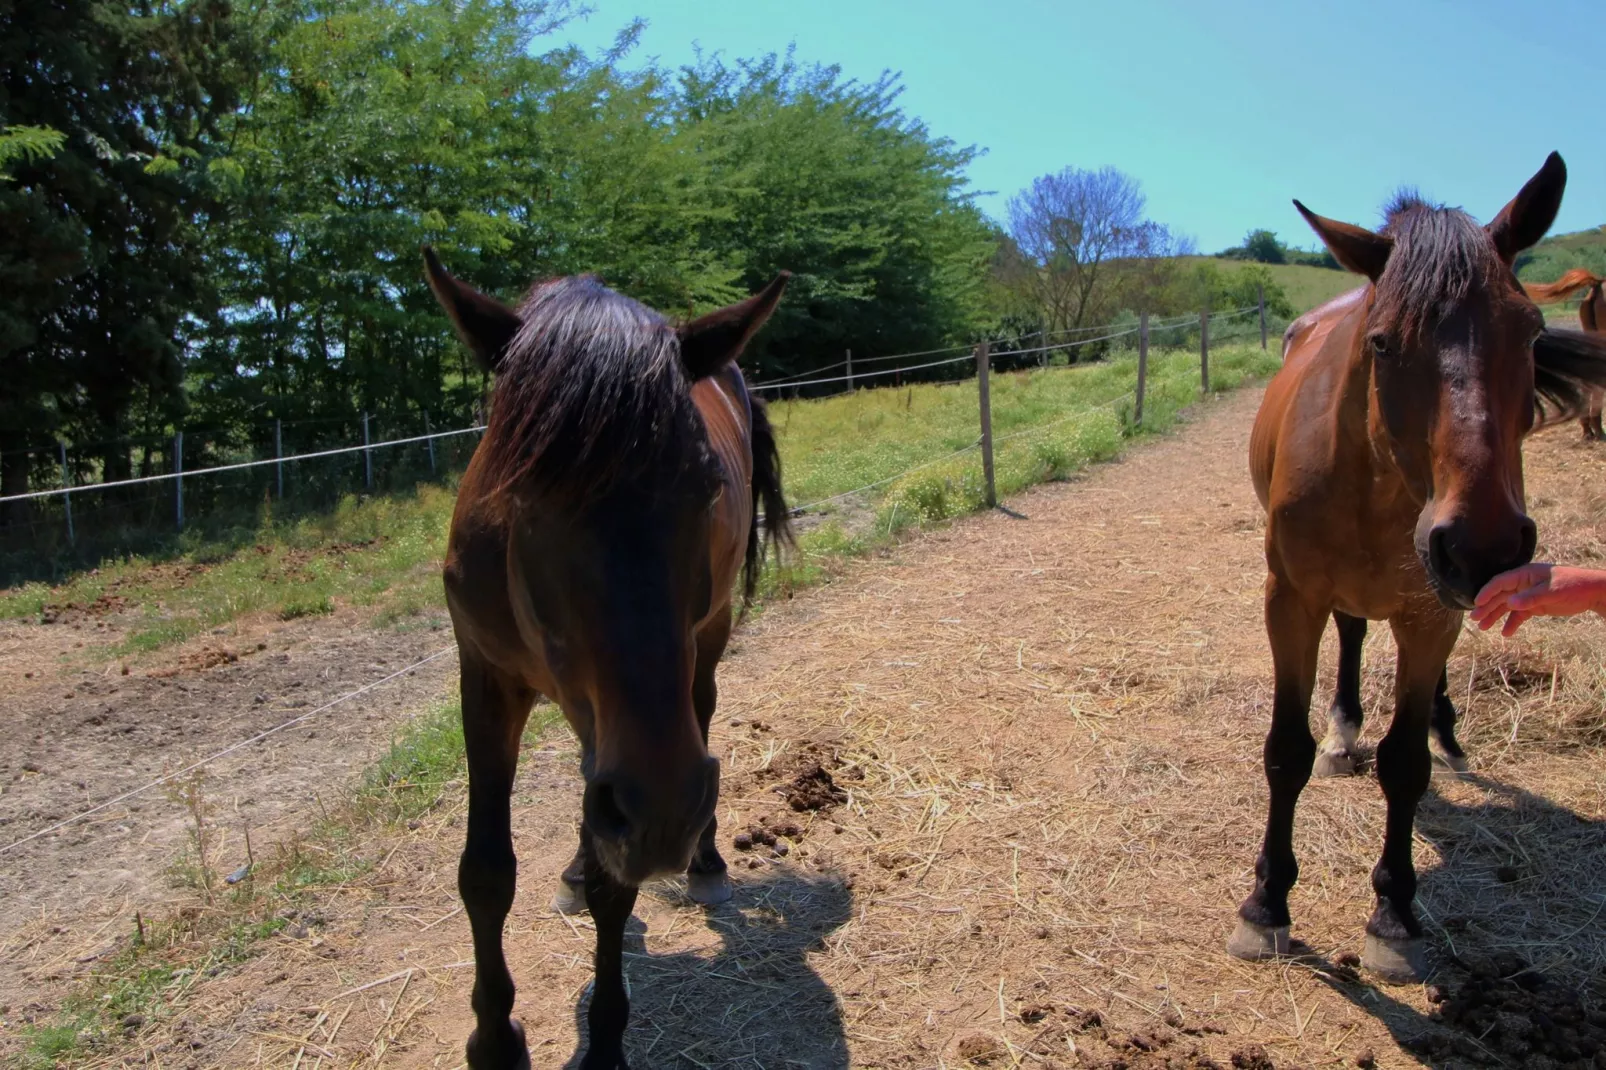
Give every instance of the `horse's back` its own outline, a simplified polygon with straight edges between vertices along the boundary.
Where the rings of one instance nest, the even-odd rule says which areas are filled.
[[[1319,425],[1333,409],[1331,392],[1342,384],[1327,365],[1342,357],[1341,346],[1328,350],[1334,334],[1361,305],[1367,290],[1364,286],[1345,293],[1298,317],[1284,333],[1283,365],[1268,384],[1251,433],[1250,466],[1255,490],[1263,508],[1271,509],[1279,449],[1302,449],[1302,441],[1331,439]],[[1301,457],[1297,463],[1308,470],[1310,458]]]

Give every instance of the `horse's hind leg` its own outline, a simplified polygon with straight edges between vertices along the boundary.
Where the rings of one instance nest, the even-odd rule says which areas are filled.
[[[1448,694],[1447,666],[1441,673],[1435,693],[1431,721],[1431,730],[1440,747],[1442,760],[1448,767],[1456,772],[1464,772],[1469,768],[1465,752],[1454,735],[1458,713]]]
[[[1354,774],[1357,766],[1357,744],[1363,722],[1363,712],[1360,696],[1360,682],[1363,648],[1368,625],[1367,621],[1335,610],[1332,615],[1339,638],[1339,662],[1335,692],[1330,711],[1328,732],[1319,747],[1313,775],[1327,777]]]
[[[728,608],[721,619],[710,623],[706,632],[698,637],[698,649],[693,688],[694,708],[706,747],[710,725],[717,703],[716,669],[728,641],[732,624]],[[700,837],[696,852],[688,869],[688,894],[694,901],[706,905],[715,905],[729,900],[733,894],[727,866],[717,847],[718,816],[712,816]]]
[[[1264,769],[1271,795],[1263,844],[1255,865],[1256,886],[1239,908],[1239,923],[1227,946],[1230,953],[1241,958],[1256,959],[1288,953],[1290,919],[1287,898],[1299,872],[1292,841],[1294,814],[1298,798],[1310,777],[1317,748],[1309,727],[1309,707],[1316,674],[1319,646],[1328,613],[1306,605],[1292,588],[1274,575],[1267,580],[1266,621],[1273,654],[1275,685],[1272,722],[1264,747]]]
[[[469,783],[469,799],[466,843],[459,864],[459,890],[471,927],[475,956],[475,978],[471,1000],[477,1023],[467,1042],[467,1063],[474,1070],[530,1067],[522,1028],[511,1017],[515,988],[503,953],[502,930],[516,891],[516,862],[511,839],[510,799],[518,756],[519,741],[534,697],[531,692],[463,653],[461,675],[462,710]]]
[[[556,912],[567,915],[575,915],[585,912],[587,908],[584,879],[584,851],[582,830],[582,843],[560,876],[558,889],[554,896],[551,906]]]
[[[595,976],[588,1013],[588,1049],[580,1065],[582,1070],[629,1070],[623,1054],[622,1042],[629,1015],[629,1001],[623,975],[622,947],[624,931],[637,897],[637,888],[621,884],[608,874],[593,850],[589,833],[582,828],[582,853],[586,898],[596,929]]]

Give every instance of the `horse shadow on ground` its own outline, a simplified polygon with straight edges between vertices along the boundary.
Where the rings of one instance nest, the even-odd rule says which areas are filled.
[[[1332,990],[1386,1026],[1403,1052],[1432,1067],[1500,1066],[1606,1066],[1606,850],[1606,822],[1591,819],[1532,793],[1474,773],[1461,777],[1485,791],[1485,800],[1473,805],[1456,804],[1431,785],[1418,811],[1417,835],[1438,850],[1444,863],[1419,872],[1418,909],[1427,933],[1430,968],[1427,1015],[1395,996],[1400,990],[1376,985],[1341,954],[1336,962],[1306,949],[1301,960]]]
[[[700,910],[702,923],[721,938],[719,950],[650,954],[645,945],[646,926],[635,916],[628,923],[625,940],[626,977],[632,998],[624,1050],[633,1070],[692,1067],[846,1070],[850,1065],[840,1006],[833,992],[808,963],[808,954],[822,948],[827,938],[853,915],[851,888],[836,876],[811,876],[779,866],[760,878],[743,880],[737,872],[734,899],[712,910],[686,905],[684,911]],[[577,1070],[584,1054],[590,986],[574,1009],[580,1043],[564,1070]]]

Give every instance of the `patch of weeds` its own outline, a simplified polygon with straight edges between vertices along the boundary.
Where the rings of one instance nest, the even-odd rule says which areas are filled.
[[[26,1070],[53,1070],[63,1058],[77,1054],[84,1046],[89,1038],[82,1035],[88,1024],[80,1018],[75,1018],[46,1026],[30,1026],[23,1031],[29,1045],[23,1057],[22,1067]]]
[[[314,594],[309,596],[292,596],[281,604],[278,615],[281,620],[288,621],[306,617],[328,615],[334,613],[335,605],[333,599],[328,594],[318,595]]]
[[[133,632],[113,650],[115,655],[120,655],[150,652],[190,638],[204,630],[205,622],[188,617],[163,620]]]

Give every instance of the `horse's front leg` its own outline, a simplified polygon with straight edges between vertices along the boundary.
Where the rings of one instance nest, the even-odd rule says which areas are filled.
[[[1309,706],[1316,674],[1319,645],[1328,614],[1327,607],[1311,607],[1287,582],[1272,575],[1267,579],[1265,620],[1271,643],[1275,675],[1272,723],[1264,745],[1264,767],[1269,789],[1269,809],[1262,847],[1255,865],[1256,887],[1238,908],[1239,923],[1227,946],[1230,953],[1240,958],[1257,959],[1286,954],[1290,949],[1288,895],[1299,874],[1292,841],[1294,815],[1298,797],[1310,778],[1317,748],[1309,723]]]
[[[471,999],[477,1023],[467,1042],[467,1061],[472,1070],[506,1070],[531,1066],[521,1025],[511,1019],[515,989],[502,947],[503,926],[515,896],[516,862],[511,840],[510,801],[522,732],[534,695],[463,653],[461,677],[462,710],[469,783],[469,799],[466,843],[459,863],[459,890],[471,927],[475,956],[475,978]]]
[[[1432,763],[1427,739],[1438,684],[1460,628],[1460,614],[1433,613],[1422,619],[1398,619],[1391,621],[1398,649],[1395,718],[1377,750],[1377,775],[1387,803],[1385,840],[1381,857],[1371,876],[1377,902],[1367,926],[1362,964],[1388,981],[1406,983],[1421,980],[1426,971],[1421,928],[1413,909],[1418,880],[1414,871],[1412,837],[1417,806],[1431,779]]]
[[[622,1042],[629,1015],[629,1003],[624,981],[622,959],[623,935],[637,896],[637,888],[617,882],[606,870],[599,859],[589,832],[583,828],[581,849],[584,871],[586,902],[596,927],[595,975],[588,1015],[589,1043],[580,1070],[628,1070]]]
[[[728,641],[732,625],[728,606],[722,617],[710,624],[705,632],[698,637],[697,656],[693,685],[693,705],[706,749],[711,721],[717,705],[716,669]],[[711,816],[700,836],[698,845],[688,870],[688,896],[700,904],[715,905],[728,901],[733,893],[727,865],[717,848],[718,816]]]

